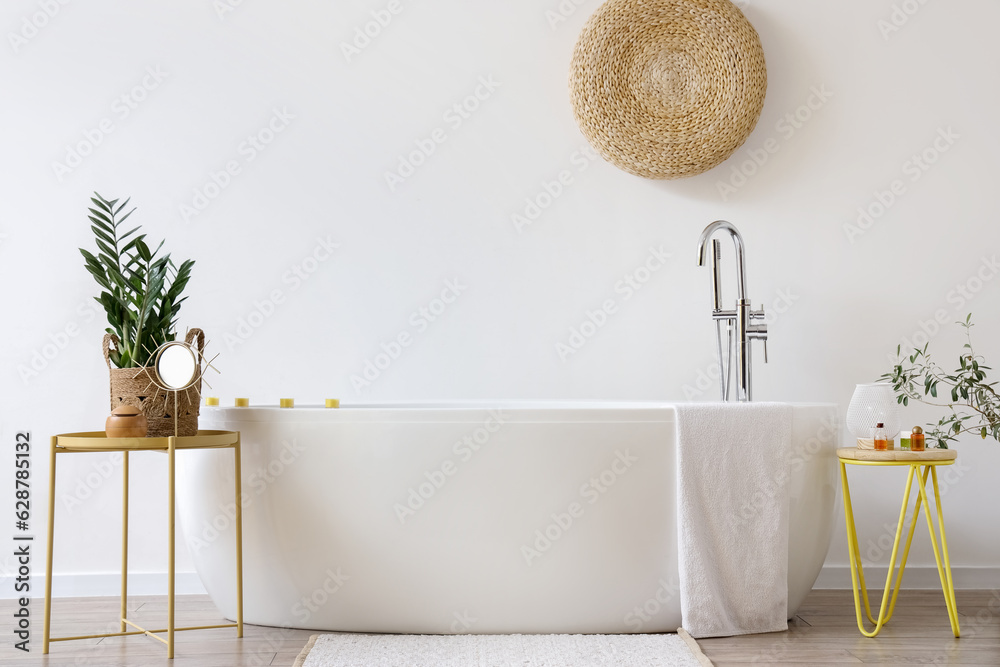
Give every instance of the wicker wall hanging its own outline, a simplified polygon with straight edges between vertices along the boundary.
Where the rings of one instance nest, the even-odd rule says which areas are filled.
[[[748,137],[761,114],[766,90],[766,71],[763,50],[756,30],[729,0],[609,0],[590,17],[576,44],[571,68],[570,87],[574,115],[585,137],[605,159],[627,172],[648,178],[665,179],[689,177],[706,171],[726,160]]]

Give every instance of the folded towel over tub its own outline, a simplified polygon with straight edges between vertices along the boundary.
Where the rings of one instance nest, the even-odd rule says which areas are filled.
[[[791,441],[791,406],[777,403],[698,403],[677,405],[680,596],[683,626],[693,637],[715,637],[787,630],[788,518],[789,513],[788,464]]]

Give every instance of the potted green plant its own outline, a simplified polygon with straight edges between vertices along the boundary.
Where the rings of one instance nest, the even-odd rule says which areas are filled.
[[[985,359],[974,351],[971,335],[972,317],[971,312],[964,322],[956,322],[965,328],[966,341],[958,358],[958,368],[948,373],[933,360],[928,349],[929,343],[907,355],[901,353],[901,348],[897,347],[898,359],[891,372],[882,375],[880,379],[891,382],[896,393],[897,402],[905,406],[912,400],[948,410],[936,424],[929,424],[926,430],[927,440],[936,442],[938,448],[946,448],[962,434],[975,433],[983,439],[990,437],[1000,442],[1000,397],[994,388],[997,382],[988,382],[986,372],[992,369],[984,363]],[[938,400],[939,391],[946,397]]]
[[[151,381],[149,365],[153,362],[152,355],[159,346],[174,339],[178,312],[185,298],[182,294],[190,278],[193,261],[188,259],[175,266],[169,254],[160,254],[163,242],[151,250],[138,226],[125,231],[124,224],[136,209],[125,211],[130,201],[106,200],[95,192],[88,211],[97,250],[96,254],[81,248],[87,270],[102,289],[96,300],[104,307],[108,322],[103,347],[110,374],[111,410],[127,404],[139,408],[147,418],[150,437],[174,434],[173,400],[166,402],[166,394]],[[197,419],[200,402],[200,384],[178,396],[178,435],[192,435],[197,432]],[[200,329],[191,329],[187,335],[187,343],[197,342],[199,350],[204,347],[204,335]]]

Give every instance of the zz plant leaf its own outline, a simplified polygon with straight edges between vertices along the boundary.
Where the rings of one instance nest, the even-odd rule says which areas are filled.
[[[117,368],[141,367],[150,364],[150,354],[163,343],[174,340],[178,314],[181,303],[187,298],[181,296],[189,281],[193,260],[185,260],[176,268],[169,254],[160,255],[163,241],[152,250],[139,226],[129,229],[123,225],[136,209],[125,211],[130,201],[106,200],[95,192],[88,210],[97,253],[80,248],[85,261],[85,268],[102,290],[95,299],[104,308],[109,326],[105,331],[117,335],[121,342],[120,349],[111,351],[110,359]]]

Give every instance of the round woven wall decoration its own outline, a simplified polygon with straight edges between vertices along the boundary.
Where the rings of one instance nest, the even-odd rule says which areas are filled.
[[[737,7],[727,0],[609,0],[590,17],[576,44],[571,68],[570,89],[575,118],[591,145],[610,162],[629,173],[653,179],[675,179],[699,174],[723,162],[747,139],[761,114],[766,90],[766,71],[763,50],[757,33]]]

